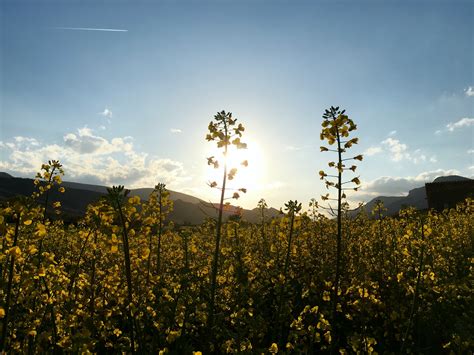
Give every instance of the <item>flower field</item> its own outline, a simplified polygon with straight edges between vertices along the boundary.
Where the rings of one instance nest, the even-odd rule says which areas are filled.
[[[8,353],[116,353],[120,352],[193,354],[198,353],[373,353],[467,353],[473,350],[474,319],[472,283],[473,279],[474,206],[472,200],[441,213],[404,210],[397,218],[383,217],[383,206],[378,206],[372,218],[361,213],[356,219],[342,218],[341,272],[337,304],[333,304],[337,222],[318,213],[301,213],[298,209],[272,220],[266,220],[263,207],[261,224],[248,224],[237,216],[221,226],[221,240],[212,328],[208,323],[212,261],[216,222],[211,220],[197,227],[179,227],[167,222],[165,217],[172,207],[165,186],[160,184],[147,202],[127,195],[120,187],[109,191],[109,197],[88,208],[87,214],[81,223],[66,225],[59,219],[46,218],[45,205],[60,211],[60,205],[48,200],[48,191],[60,188],[62,167],[55,161],[45,165],[37,178],[38,193],[32,199],[13,199],[0,208],[0,317],[1,345]]]

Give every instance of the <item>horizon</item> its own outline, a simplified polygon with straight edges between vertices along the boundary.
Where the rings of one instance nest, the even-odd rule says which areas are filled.
[[[5,1],[0,3],[1,25],[0,116],[0,170],[15,176],[33,178],[43,162],[58,158],[65,167],[65,181],[108,186],[121,184],[128,188],[150,188],[163,181],[172,190],[216,202],[219,194],[206,185],[213,178],[205,159],[213,154],[213,144],[205,140],[208,125],[215,113],[223,109],[231,112],[246,127],[241,140],[248,143],[249,167],[238,172],[235,182],[249,191],[230,203],[252,210],[261,197],[276,209],[292,198],[307,204],[312,197],[317,199],[327,191],[318,174],[333,157],[329,152],[321,153],[319,136],[324,110],[332,105],[341,106],[359,127],[354,136],[360,139],[349,154],[364,154],[364,160],[357,165],[363,189],[349,196],[353,205],[380,195],[396,196],[432,181],[438,176],[457,175],[474,178],[474,100],[473,45],[474,2],[460,0],[447,3],[443,1],[358,2],[259,1],[226,2],[210,1],[98,3],[90,1],[68,4],[57,1]],[[337,26],[331,13],[338,18]]]
[[[413,187],[406,191],[396,195],[384,195],[376,196],[367,201],[363,201],[365,206],[378,198],[393,197],[405,197],[409,196],[410,192],[421,188],[425,188],[425,184],[430,183],[436,183],[436,181],[442,178],[453,177],[460,177],[460,178],[473,180],[474,179],[458,175],[444,175],[442,176],[436,176],[433,180],[422,183],[420,182],[421,185]],[[175,190],[168,190],[175,193],[184,194],[190,197],[194,197],[207,203],[216,204],[220,203],[217,201],[206,200],[200,196],[192,195]],[[92,185],[92,186],[108,188],[112,186],[102,185],[97,185],[67,180],[67,179],[62,181],[65,183],[69,183],[87,185]],[[14,176],[10,174],[0,170],[0,174],[4,173],[8,174],[11,178],[22,178],[34,180],[34,177],[28,177]],[[155,187],[148,187],[144,186],[131,189],[130,188],[131,192],[138,190],[148,189],[152,189]],[[244,209],[249,210],[253,210],[258,209],[258,205],[252,206],[244,207]],[[276,206],[270,205],[266,208],[277,210],[284,206]],[[230,206],[231,205],[237,208],[239,204],[234,202],[230,202]],[[351,210],[356,210],[361,206],[351,206]],[[81,187],[67,187],[66,191],[71,188],[76,189]],[[305,203],[310,201],[299,201]],[[309,211],[310,209],[304,209]]]

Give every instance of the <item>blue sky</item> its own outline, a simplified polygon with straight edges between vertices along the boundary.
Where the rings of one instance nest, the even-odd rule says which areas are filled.
[[[365,153],[365,160],[358,165],[364,189],[351,200],[366,200],[379,194],[390,195],[401,194],[440,175],[455,173],[466,176],[474,176],[474,3],[470,1],[225,1],[4,1],[0,2],[1,19],[0,125],[0,170],[19,176],[32,176],[46,159],[62,159],[68,180],[106,184],[124,184],[129,187],[150,187],[162,180],[171,189],[189,193],[216,201],[218,193],[205,185],[211,177],[205,159],[213,149],[204,139],[209,121],[218,110],[230,110],[247,128],[249,168],[236,183],[249,187],[249,193],[238,201],[242,206],[253,207],[262,196],[275,208],[292,198],[305,202],[327,192],[316,174],[332,159],[331,154],[319,152],[321,115],[331,105],[344,107],[358,126],[359,145],[353,148],[354,154]],[[121,29],[125,31],[88,31],[69,28]]]

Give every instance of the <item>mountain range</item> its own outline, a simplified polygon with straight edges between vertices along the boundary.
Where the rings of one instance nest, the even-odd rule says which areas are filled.
[[[51,195],[51,201],[60,201],[64,216],[73,220],[82,217],[88,205],[98,200],[107,194],[107,187],[103,186],[64,181],[62,185],[67,189],[63,195],[54,190]],[[174,208],[168,217],[172,221],[181,225],[185,224],[194,225],[202,223],[207,217],[216,218],[218,213],[216,204],[202,200],[196,197],[175,191],[170,190],[170,198],[174,203]],[[406,196],[380,196],[372,199],[362,207],[366,211],[370,212],[378,200],[384,203],[387,215],[396,215],[400,209],[406,206],[412,206],[418,209],[428,209],[425,187],[423,186],[409,191]],[[4,172],[0,172],[0,200],[5,200],[18,195],[30,196],[35,189],[32,179],[14,177]],[[260,210],[256,209],[242,209],[242,219],[255,224],[260,221]],[[131,189],[130,196],[138,196],[145,201],[153,190],[152,188]],[[451,176],[444,176],[436,178],[433,182],[446,182],[471,180],[464,177],[453,175]],[[266,218],[273,218],[280,214],[279,210],[269,207],[265,212]],[[238,207],[230,206],[224,213],[224,219],[228,218],[235,213]],[[361,209],[357,209],[348,213],[354,217]]]
[[[107,187],[105,186],[63,181],[61,186],[65,187],[66,192],[62,194],[56,191],[52,191],[50,196],[52,201],[60,201],[63,214],[67,219],[77,219],[83,215],[88,205],[97,201],[107,194]],[[170,198],[174,203],[173,211],[169,214],[168,218],[175,223],[182,225],[194,225],[202,223],[207,217],[217,218],[218,212],[216,204],[211,203],[190,195],[175,191],[169,190],[170,194]],[[5,200],[20,195],[29,196],[36,190],[32,179],[14,177],[4,172],[0,172],[0,200]],[[259,222],[261,217],[259,209],[242,209],[242,218],[247,221],[253,223]],[[138,196],[143,200],[147,200],[149,195],[154,190],[151,188],[132,189],[129,196]],[[224,211],[224,220],[235,214],[238,207],[230,205]],[[279,210],[272,208],[265,209],[265,218],[272,218],[280,214]]]

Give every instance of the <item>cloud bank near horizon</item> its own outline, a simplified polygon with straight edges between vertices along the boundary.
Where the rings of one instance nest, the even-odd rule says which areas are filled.
[[[51,144],[44,144],[35,138],[18,136],[9,141],[0,141],[0,152],[6,152],[2,156],[9,157],[0,161],[0,169],[17,175],[33,177],[40,168],[42,163],[52,159],[59,160],[63,164],[67,177],[82,182],[110,185],[121,184],[134,188],[155,186],[157,182],[169,184],[176,188],[184,188],[183,184],[192,178],[185,170],[182,163],[168,158],[153,157],[135,149],[133,137],[116,137],[108,139],[99,135],[87,127],[83,127],[73,132],[65,133],[62,142]]]

